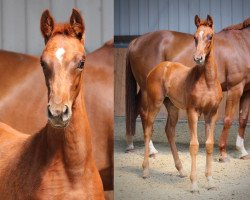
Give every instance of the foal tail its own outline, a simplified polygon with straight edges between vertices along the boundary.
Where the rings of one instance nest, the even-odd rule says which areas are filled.
[[[132,71],[130,63],[130,46],[132,45],[129,45],[126,57],[126,91],[125,95],[126,109],[126,135],[134,135],[135,133],[136,122],[137,112],[137,101],[136,95],[137,97],[137,84],[133,74]]]

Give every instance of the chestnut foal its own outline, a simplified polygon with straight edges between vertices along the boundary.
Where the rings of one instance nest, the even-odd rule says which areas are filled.
[[[77,10],[73,9],[69,24],[55,24],[48,10],[44,11],[41,18],[41,31],[45,40],[46,46],[41,57],[41,63],[43,70],[48,91],[48,122],[44,128],[32,136],[24,135],[2,123],[0,125],[0,191],[1,199],[91,199],[104,199],[103,186],[92,153],[92,148],[90,128],[84,104],[83,91],[82,87],[84,75],[83,70],[85,58],[84,42],[85,28],[83,20],[80,14]]]
[[[206,169],[205,174],[208,181],[208,188],[213,188],[211,171],[212,163],[212,156],[214,144],[214,128],[219,104],[222,98],[222,90],[217,75],[217,68],[214,61],[213,42],[213,37],[214,31],[212,18],[208,15],[206,20],[202,20],[197,16],[195,16],[195,23],[197,27],[197,30],[195,34],[196,51],[194,55],[194,60],[200,64],[192,68],[187,67],[179,63],[173,62],[163,62],[156,66],[149,74],[147,78],[147,85],[148,103],[147,118],[144,135],[145,141],[145,152],[143,164],[143,177],[147,177],[149,174],[149,144],[152,134],[152,128],[155,117],[164,101],[167,96],[176,107],[187,110],[188,121],[191,136],[190,147],[190,152],[192,161],[190,178],[192,183],[191,190],[193,193],[198,191],[196,167],[196,158],[199,145],[197,137],[197,124],[199,116],[203,113],[205,118],[206,146]]]

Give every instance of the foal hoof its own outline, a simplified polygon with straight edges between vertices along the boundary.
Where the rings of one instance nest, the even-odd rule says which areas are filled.
[[[128,145],[125,151],[125,153],[135,152],[134,151],[134,146],[135,145],[132,144]]]
[[[245,160],[250,160],[250,155],[244,155],[246,156],[241,156],[240,159]]]
[[[199,189],[197,183],[193,183],[191,187],[191,191],[190,192],[194,194],[200,194]]]
[[[144,169],[143,172],[143,176],[141,176],[145,179],[149,177],[149,169]]]
[[[183,170],[179,170],[179,174],[180,178],[182,178],[187,177],[187,173],[182,169]]]
[[[156,158],[158,153],[159,153],[155,148],[151,150],[150,148],[149,157],[154,158]]]
[[[227,157],[220,156],[219,159],[220,164],[221,163],[225,163],[230,162],[230,159]]]
[[[158,153],[153,153],[149,155],[150,158],[154,158],[155,159],[156,158]]]

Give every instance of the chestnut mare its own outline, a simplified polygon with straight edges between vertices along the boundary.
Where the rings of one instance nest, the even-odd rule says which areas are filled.
[[[0,125],[0,146],[1,150],[0,163],[0,190],[1,198],[6,199],[56,199],[104,199],[104,195],[102,183],[95,162],[92,152],[91,133],[85,107],[82,87],[84,75],[83,71],[85,59],[84,40],[85,32],[85,28],[83,20],[80,14],[77,10],[73,9],[69,24],[60,24],[56,25],[48,10],[44,11],[41,18],[41,30],[45,40],[46,46],[41,57],[41,63],[43,70],[48,91],[48,104],[47,108],[48,118],[48,122],[45,127],[35,134],[31,136],[26,135],[19,132],[2,123]]]
[[[195,19],[195,23],[197,27],[197,30],[194,37],[196,42],[196,51],[194,55],[194,58],[198,65],[191,68],[176,62],[162,62],[150,71],[147,80],[147,87],[146,85],[148,103],[147,106],[147,115],[144,134],[145,144],[145,152],[143,164],[143,177],[146,178],[149,174],[149,144],[152,134],[152,129],[154,120],[164,101],[165,97],[170,98],[165,100],[172,104],[178,108],[187,110],[188,122],[191,136],[190,147],[190,152],[192,161],[190,178],[192,183],[191,190],[193,192],[198,192],[196,162],[196,157],[198,153],[199,144],[197,136],[197,127],[198,117],[202,114],[204,114],[206,135],[206,168],[205,172],[208,182],[208,187],[210,190],[213,186],[212,179],[212,157],[214,142],[214,130],[219,104],[222,99],[222,90],[217,75],[217,67],[214,60],[214,47],[213,42],[214,28],[212,18],[208,15],[206,20],[201,20],[196,14]],[[179,171],[181,176],[183,176],[183,170],[181,165]],[[174,158],[179,157],[177,153],[174,157]],[[171,112],[169,117],[171,118]]]
[[[47,89],[45,84],[44,77],[40,63],[39,58],[22,54],[4,51],[0,51],[0,72],[1,76],[0,93],[0,121],[1,121],[24,133],[33,134],[45,126],[47,119],[45,109],[47,105]],[[113,104],[113,68],[114,64],[113,55],[113,41],[109,41],[103,46],[92,53],[87,54],[84,72],[85,76],[83,81],[84,93],[87,114],[92,132],[93,151],[97,166],[101,176],[105,190],[113,190]],[[103,99],[102,105],[95,99]]]
[[[154,66],[163,61],[179,62],[189,67],[196,66],[192,56],[195,51],[195,44],[193,40],[193,36],[189,34],[171,31],[158,31],[146,34],[132,41],[128,47],[126,73],[126,132],[128,145],[127,150],[133,149],[133,136],[135,133],[135,120],[138,114],[141,116],[143,127],[145,126],[146,108],[147,103],[146,84],[146,78],[149,72]],[[250,82],[250,64],[249,60],[250,50],[250,17],[242,23],[231,26],[215,34],[214,40],[215,52],[215,61],[218,68],[218,77],[223,91],[227,91],[227,96],[223,131],[222,131],[219,144],[220,155],[219,160],[223,162],[227,161],[226,144],[229,129],[232,123],[232,119],[236,108],[240,101],[239,126],[239,132],[236,144],[241,153],[240,157],[244,159],[249,159],[248,153],[245,150],[243,141],[245,128],[247,123],[248,109],[244,110],[244,106],[249,105],[249,98]],[[165,104],[167,111],[173,113],[168,117],[165,130],[168,137],[172,152],[176,151],[175,138],[175,129],[178,119],[178,110],[174,109],[169,104]],[[152,154],[156,152],[150,144],[150,150]],[[137,86],[136,81],[140,88],[137,95]]]

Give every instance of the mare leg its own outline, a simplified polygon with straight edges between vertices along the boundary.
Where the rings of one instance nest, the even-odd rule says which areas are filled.
[[[226,102],[225,116],[224,121],[224,125],[223,130],[220,137],[219,146],[220,155],[219,156],[219,161],[222,162],[226,162],[230,160],[228,159],[226,151],[227,139],[230,127],[231,127],[232,123],[233,116],[235,112],[235,110],[239,102],[241,96],[243,92],[243,88],[244,88],[243,84],[240,84],[234,87],[229,90],[228,91]]]
[[[178,152],[175,141],[176,132],[175,131],[176,125],[178,121],[178,119],[179,109],[174,106],[171,101],[167,98],[164,100],[164,104],[168,112],[168,116],[167,121],[165,128],[165,131],[168,139],[169,145],[170,143],[171,150],[175,164],[176,169],[179,171],[180,177],[185,177],[187,176],[186,173],[183,168],[181,161],[179,157]]]
[[[133,136],[132,134],[126,134],[126,138],[127,146],[125,152],[128,153],[134,151]],[[140,102],[142,98],[141,91],[141,89],[140,89],[136,97],[136,110],[137,108],[136,112],[135,121],[140,112],[141,108],[140,109],[141,104]]]
[[[190,132],[191,138],[190,143],[190,147],[191,163],[191,172],[190,176],[191,184],[191,191],[192,193],[199,192],[199,190],[197,182],[197,175],[196,160],[198,152],[199,146],[199,144],[197,134],[197,125],[199,114],[193,109],[189,109],[188,111],[187,109],[188,121]]]
[[[205,126],[206,144],[205,142],[206,148],[206,164],[205,175],[207,179],[208,183],[208,189],[212,189],[215,188],[212,177],[212,159],[214,147],[214,131],[217,117],[217,113],[216,113],[212,115],[210,114],[205,116]]]
[[[145,132],[145,128],[147,113],[147,96],[146,91],[142,91],[140,90],[137,96],[137,115],[139,114],[141,118],[143,130],[143,132]],[[134,136],[128,135],[127,138],[127,145],[126,152],[129,152],[134,150],[133,137]],[[149,153],[150,157],[155,157],[158,152],[154,146],[152,140],[150,140],[149,147]]]
[[[236,147],[237,149],[240,153],[240,158],[246,160],[246,159],[250,159],[250,157],[245,149],[244,144],[244,139],[245,129],[247,124],[250,108],[250,91],[246,91],[248,92],[244,92],[240,100],[240,104],[239,119],[239,128],[236,143]]]

